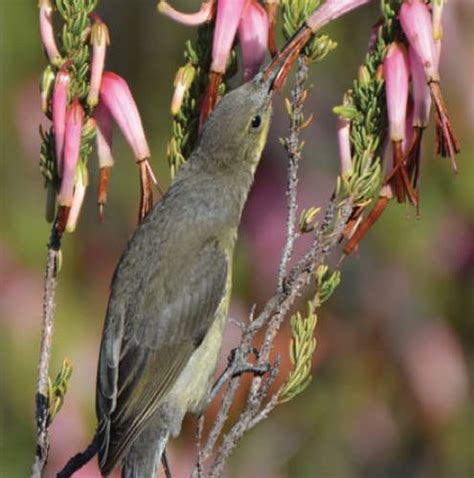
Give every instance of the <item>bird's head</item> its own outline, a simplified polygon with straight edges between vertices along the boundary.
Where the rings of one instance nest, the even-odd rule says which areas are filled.
[[[284,83],[289,69],[295,58],[295,51],[283,51],[264,71],[258,74],[255,78],[224,96],[217,105],[205,124],[201,136],[200,147],[204,157],[215,167],[233,171],[242,168],[253,173],[258,163],[267,138],[270,123],[272,108],[272,97],[276,89]]]

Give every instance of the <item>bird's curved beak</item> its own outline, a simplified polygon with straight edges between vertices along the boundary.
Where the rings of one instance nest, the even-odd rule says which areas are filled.
[[[279,89],[283,86],[293,65],[298,57],[303,48],[308,41],[314,34],[310,28],[305,24],[302,26],[285,45],[281,51],[277,54],[269,65],[264,69],[262,77],[262,81],[268,83],[269,93]]]

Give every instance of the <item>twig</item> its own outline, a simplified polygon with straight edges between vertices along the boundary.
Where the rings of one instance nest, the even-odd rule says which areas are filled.
[[[306,91],[303,87],[307,77],[308,67],[304,57],[300,56],[298,60],[298,67],[295,80],[295,85],[292,90],[291,95],[292,96],[290,118],[291,121],[289,137],[284,140],[288,155],[287,188],[287,193],[288,209],[286,231],[286,240],[280,262],[278,276],[278,291],[282,290],[289,260],[293,251],[294,245],[296,239],[295,228],[297,205],[297,191],[299,163],[302,155],[302,150],[300,142],[300,133],[302,129],[302,124],[304,119],[303,110],[304,101],[306,97]]]
[[[43,312],[42,331],[38,369],[38,375],[36,395],[36,450],[33,464],[29,478],[41,478],[44,467],[47,461],[49,449],[48,423],[49,413],[49,400],[48,396],[49,382],[49,367],[51,356],[52,340],[55,308],[56,304],[55,298],[57,283],[57,272],[60,250],[60,239],[57,228],[56,223],[53,226],[50,240],[48,247],[47,259],[45,273],[43,303]]]

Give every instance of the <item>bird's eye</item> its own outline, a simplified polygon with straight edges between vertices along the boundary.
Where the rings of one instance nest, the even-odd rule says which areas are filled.
[[[262,119],[260,115],[257,115],[253,117],[251,121],[250,128],[252,132],[257,132],[260,128],[262,124]]]

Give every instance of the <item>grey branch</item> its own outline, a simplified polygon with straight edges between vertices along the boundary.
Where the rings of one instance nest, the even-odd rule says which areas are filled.
[[[312,244],[305,254],[288,273],[288,265],[292,256],[298,233],[295,229],[297,204],[296,199],[298,180],[297,176],[301,153],[300,133],[303,128],[303,106],[306,95],[304,85],[307,74],[307,66],[304,59],[300,58],[291,100],[291,123],[289,136],[285,141],[289,161],[288,168],[287,193],[288,202],[286,238],[280,261],[277,291],[268,301],[261,312],[255,318],[253,309],[248,324],[243,328],[241,342],[236,352],[244,361],[253,351],[253,342],[258,332],[263,331],[264,338],[257,356],[256,367],[261,369],[270,363],[268,374],[254,374],[244,408],[227,433],[223,434],[229,418],[229,412],[240,384],[240,376],[230,376],[220,404],[220,408],[205,441],[202,441],[203,417],[199,420],[198,443],[198,459],[192,474],[193,478],[206,476],[213,477],[221,477],[228,458],[245,433],[267,417],[278,403],[280,389],[269,396],[270,390],[279,372],[280,358],[271,363],[270,358],[275,337],[293,305],[310,282],[317,267],[325,262],[330,252],[337,246],[345,225],[352,213],[353,201],[349,197],[343,200],[333,198],[326,209],[322,223],[316,231]]]
[[[51,357],[54,318],[56,303],[55,299],[57,283],[57,269],[59,258],[59,240],[55,226],[53,226],[51,238],[48,248],[47,261],[45,271],[43,305],[43,312],[42,331],[38,369],[38,375],[36,395],[36,451],[32,468],[29,478],[41,478],[48,456],[49,448],[48,424],[49,412],[48,394],[49,382],[49,368]]]

